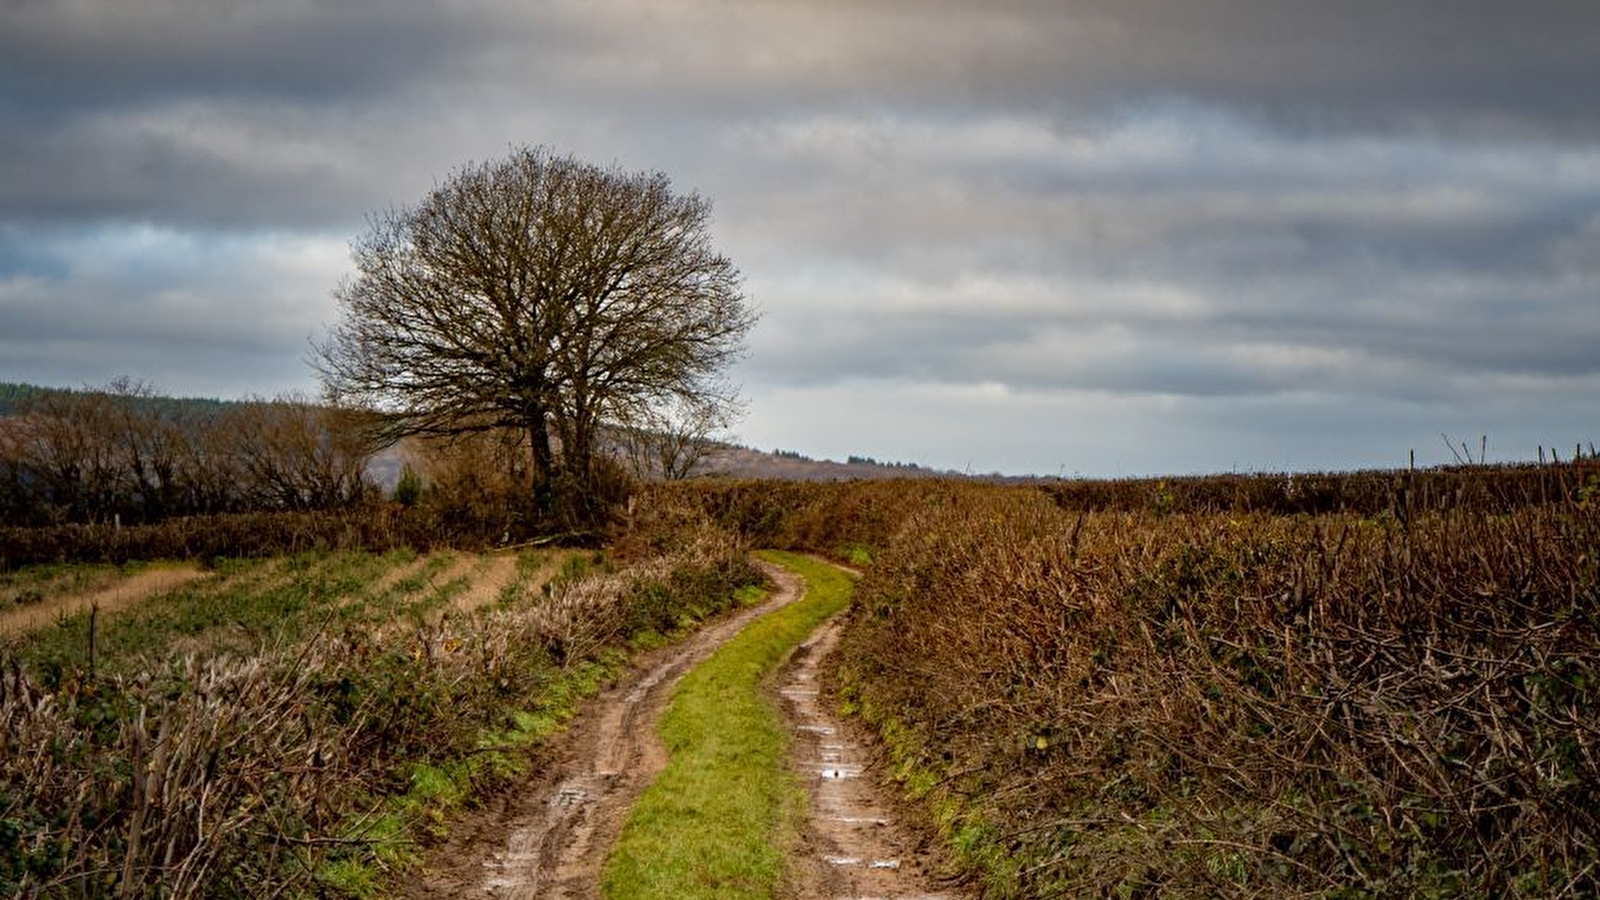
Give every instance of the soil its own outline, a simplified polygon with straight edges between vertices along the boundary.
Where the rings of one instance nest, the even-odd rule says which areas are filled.
[[[377,581],[373,582],[367,593],[373,596],[379,596],[393,589],[401,582],[414,576],[425,568],[434,557],[430,554],[419,554],[410,562],[390,569],[381,576]]]
[[[950,868],[931,837],[898,821],[894,796],[876,780],[871,756],[858,729],[833,714],[823,693],[819,666],[838,641],[841,622],[837,617],[824,624],[790,659],[775,686],[794,734],[790,762],[807,790],[809,815],[797,857],[792,861],[791,886],[793,900],[963,900],[971,895],[937,874]]]
[[[482,606],[497,600],[504,589],[516,579],[518,560],[514,554],[489,555],[484,571],[475,578],[467,589],[454,596],[452,604],[457,611],[469,613]]]
[[[96,607],[102,612],[113,612],[131,606],[157,594],[169,591],[207,575],[192,563],[152,567],[90,591],[47,598],[40,602],[18,607],[0,614],[0,635],[28,632],[51,623],[61,616],[70,616]]]
[[[780,588],[762,604],[739,611],[705,627],[681,643],[644,654],[630,673],[602,691],[570,727],[540,751],[543,762],[528,784],[491,801],[489,806],[452,825],[452,837],[428,856],[422,871],[400,886],[400,896],[415,898],[516,898],[520,900],[597,900],[602,865],[636,799],[665,765],[666,755],[655,730],[679,678],[754,619],[799,598],[799,579],[786,571],[771,566],[766,570]]]
[[[645,654],[628,673],[591,700],[572,726],[539,751],[541,762],[531,780],[452,824],[451,837],[428,854],[422,869],[397,888],[405,898],[494,898],[500,900],[599,900],[601,867],[635,801],[665,765],[666,754],[655,732],[678,679],[755,619],[800,597],[800,580],[786,569],[762,564],[779,589],[763,603],[723,618],[680,643]],[[946,886],[935,889],[937,864],[931,842],[900,827],[885,795],[866,775],[863,747],[827,711],[817,697],[817,665],[836,641],[839,624],[835,619],[799,648],[773,685],[796,736],[791,760],[810,794],[809,815],[786,895],[798,900],[963,900],[968,895]]]
[[[469,576],[479,566],[481,559],[477,554],[467,553],[458,553],[456,558],[440,571],[435,573],[429,577],[426,590],[436,590],[457,580]]]
[[[501,553],[489,556],[489,561],[484,572],[477,577],[469,588],[456,596],[453,601],[454,608],[461,612],[470,612],[499,599],[506,587],[517,580],[519,560],[515,554]],[[520,590],[525,593],[538,594],[556,577],[571,554],[566,551],[550,551],[539,566],[524,580]]]

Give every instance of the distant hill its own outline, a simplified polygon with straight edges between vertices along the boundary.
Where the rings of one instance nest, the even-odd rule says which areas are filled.
[[[205,420],[240,402],[210,398],[179,398],[158,395],[136,398],[135,403],[156,409],[172,418]],[[52,394],[66,394],[84,393],[85,389],[47,387],[24,383],[0,382],[0,418],[15,415],[18,406],[28,400]],[[90,388],[88,392],[94,392],[98,389]]]
[[[924,467],[917,464],[881,461],[868,457],[849,456],[844,462],[826,459],[818,460],[787,450],[764,451],[727,443],[708,453],[696,473],[702,476],[818,482],[866,479],[917,479],[963,477],[961,473]],[[181,398],[154,396],[138,399],[139,403],[158,407],[166,416],[191,421],[204,421],[241,402],[206,398]],[[75,392],[79,389],[46,387],[25,383],[0,382],[0,418],[15,415],[18,406],[29,399],[57,392]],[[370,463],[368,474],[382,489],[392,490],[405,463],[405,454],[396,445],[379,452]]]
[[[960,472],[933,469],[914,464],[883,462],[867,457],[849,456],[845,462],[812,459],[791,451],[767,452],[741,446],[728,445],[712,451],[698,471],[704,475],[751,479],[767,479],[801,481],[841,481],[863,479],[920,479],[962,477]]]

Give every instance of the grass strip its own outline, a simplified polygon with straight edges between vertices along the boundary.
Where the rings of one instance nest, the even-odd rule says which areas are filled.
[[[663,633],[647,626],[622,638],[620,643],[597,650],[591,658],[544,670],[540,685],[513,707],[494,717],[502,726],[478,729],[472,751],[462,756],[444,753],[403,763],[398,770],[406,775],[406,789],[376,800],[372,814],[352,818],[347,836],[352,842],[348,853],[335,852],[316,874],[326,893],[364,900],[388,895],[395,875],[421,862],[419,839],[444,837],[451,813],[473,799],[527,773],[534,760],[526,751],[566,727],[581,703],[627,669],[634,654],[682,639],[707,618],[731,606],[752,606],[765,598],[765,590],[753,584],[733,589],[701,584],[710,593],[696,597],[682,592],[672,595],[679,609],[676,629]],[[574,578],[610,565],[600,557],[586,557],[572,570]],[[546,593],[542,590],[501,599],[503,604],[545,602]],[[576,556],[561,553],[556,559],[577,560]],[[548,666],[548,659],[531,664]],[[550,580],[541,575],[541,588]]]
[[[768,552],[760,555],[801,575],[807,582],[805,597],[752,623],[682,679],[659,729],[671,757],[665,769],[633,809],[603,874],[602,891],[607,900],[675,900],[773,898],[782,876],[787,847],[782,835],[793,834],[802,799],[798,785],[783,764],[789,740],[780,713],[760,688],[789,652],[826,619],[849,604],[853,582],[837,568],[796,554]]]
[[[557,673],[525,709],[514,709],[507,714],[508,728],[480,730],[475,754],[433,762],[419,760],[409,765],[408,789],[383,799],[373,814],[356,822],[348,837],[362,851],[335,857],[317,872],[322,886],[350,898],[382,897],[389,873],[411,867],[420,860],[417,839],[423,832],[442,839],[448,815],[468,802],[474,792],[526,774],[533,760],[524,751],[565,727],[583,700],[597,693],[604,683],[625,671],[630,657],[621,648],[610,648],[593,660]]]

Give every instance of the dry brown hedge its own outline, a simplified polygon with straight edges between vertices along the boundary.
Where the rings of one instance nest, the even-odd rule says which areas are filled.
[[[1459,507],[1380,514],[1271,515],[1257,512],[1070,511],[1038,493],[955,494],[907,519],[861,583],[840,666],[846,693],[888,736],[910,785],[941,813],[971,865],[986,872],[986,896],[1273,897],[1593,897],[1600,886],[1600,624],[1600,497],[1514,507],[1501,513]]]
[[[392,503],[375,502],[345,509],[299,512],[233,513],[172,518],[157,523],[119,527],[109,524],[70,524],[42,527],[0,527],[0,571],[34,563],[69,562],[121,563],[133,560],[176,559],[251,558],[316,551],[359,549],[381,552],[405,546],[421,552],[439,546],[470,548],[489,546],[505,537],[504,517],[453,510],[445,513],[431,507],[406,508]]]

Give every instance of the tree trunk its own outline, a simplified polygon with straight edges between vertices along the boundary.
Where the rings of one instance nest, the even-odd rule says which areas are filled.
[[[547,418],[544,410],[540,408],[527,412],[527,427],[532,465],[531,478],[531,488],[535,515],[541,518],[547,517],[554,509],[553,483],[554,479],[553,462]]]

